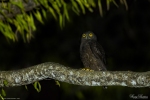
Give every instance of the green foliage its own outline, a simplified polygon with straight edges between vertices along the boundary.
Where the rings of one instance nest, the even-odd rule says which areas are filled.
[[[3,97],[0,93],[0,99],[3,100],[5,99]]]
[[[86,12],[86,9],[91,12],[93,12],[93,7],[94,9],[97,5],[99,7],[100,15],[103,16],[103,13],[101,0],[68,0],[68,2],[66,2],[63,0],[34,0],[35,4],[39,4],[43,6],[39,7],[42,9],[41,11],[37,9],[36,11],[33,11],[28,14],[25,11],[24,4],[22,1],[24,0],[10,0],[10,2],[4,3],[0,3],[0,9],[4,9],[8,11],[9,13],[13,13],[15,11],[12,11],[11,6],[12,5],[14,5],[18,7],[18,9],[20,9],[22,13],[17,15],[13,18],[9,18],[2,10],[0,10],[0,14],[4,16],[5,20],[2,21],[1,19],[0,24],[0,30],[5,37],[14,41],[17,41],[18,39],[18,33],[20,34],[25,42],[30,40],[33,36],[31,32],[36,30],[36,25],[35,27],[34,21],[33,14],[37,20],[43,24],[44,24],[43,17],[46,18],[47,18],[47,11],[51,13],[55,20],[59,20],[59,24],[62,29],[65,25],[65,20],[70,21],[70,14],[68,14],[72,11],[78,15],[87,13]],[[106,0],[107,10],[109,10],[110,6],[111,2],[112,3],[118,7],[117,2],[116,4],[115,0]],[[127,0],[120,0],[120,2],[125,5],[128,10],[128,7],[126,1]],[[12,30],[12,26],[15,26],[16,30]],[[26,0],[26,4],[28,1],[29,0]]]
[[[60,84],[59,81],[54,81],[56,82],[56,86],[57,84],[60,88]]]
[[[41,86],[39,82],[35,82],[33,85],[34,87],[37,91],[38,92],[42,91],[41,90]]]
[[[5,79],[3,82],[6,87],[8,83]]]
[[[79,92],[75,92],[77,93],[75,94],[80,100],[84,100],[85,98],[82,92],[81,91],[77,91]]]
[[[25,84],[25,89],[28,90],[27,86]]]
[[[1,93],[3,94],[1,95],[5,97],[6,95],[6,93],[4,89],[2,87]]]
[[[17,1],[19,2],[13,1],[11,0],[10,3],[14,5],[15,5],[20,8],[23,13],[24,11],[24,9],[22,1]]]
[[[38,21],[42,23],[43,25],[44,23],[42,19],[42,17],[39,11],[35,11],[37,12],[34,12],[34,14]]]

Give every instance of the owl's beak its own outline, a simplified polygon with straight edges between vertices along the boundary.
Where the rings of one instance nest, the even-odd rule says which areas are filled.
[[[87,35],[85,38],[86,39],[88,39]]]

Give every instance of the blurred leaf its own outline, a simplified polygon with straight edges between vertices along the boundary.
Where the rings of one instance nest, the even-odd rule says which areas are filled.
[[[38,92],[42,91],[41,90],[41,86],[39,82],[35,82],[34,85],[34,87],[37,91]]]
[[[64,12],[62,16],[64,18],[62,19],[63,23],[62,23],[64,28],[65,24],[65,19],[66,17]]]
[[[79,12],[76,11],[74,7],[72,7],[72,10],[79,16],[80,15]]]
[[[22,12],[25,11],[24,8],[23,3],[20,1],[21,2],[17,1],[18,2],[10,0],[10,3],[17,6],[21,9]]]
[[[87,7],[89,11],[92,12],[93,12],[93,10],[90,5],[87,1],[88,0],[82,0],[84,1],[80,1],[85,5],[86,9]]]
[[[5,24],[1,22],[0,23],[0,27],[1,25],[0,30],[3,34],[4,35],[8,38],[13,40],[14,42],[15,40],[15,36],[9,24]],[[7,82],[5,81],[4,81],[5,83]]]
[[[3,82],[6,87],[8,83],[5,79]]]
[[[52,3],[52,7],[55,9],[58,14],[60,14],[60,9],[57,4],[56,2],[50,2]]]
[[[0,96],[1,100],[4,100],[3,96],[0,94]]]
[[[88,7],[87,7],[90,12],[93,12],[93,10],[90,6]]]
[[[15,27],[16,25],[17,30],[16,28],[16,35],[18,32],[19,31],[24,41],[26,40],[24,33],[24,26],[22,26],[22,23],[16,19],[13,20]]]
[[[112,0],[112,1],[116,7],[119,7],[117,3],[116,4],[115,0]]]
[[[12,23],[14,21],[10,18],[5,19],[10,23]]]
[[[27,42],[29,42],[33,36],[30,31],[27,33],[26,34]]]
[[[30,24],[34,32],[36,30],[36,26],[35,26],[33,17],[31,13],[30,14],[30,19],[31,23]]]
[[[11,8],[11,3],[9,1],[8,6],[8,11],[9,13],[13,12]]]
[[[34,12],[34,14],[38,21],[42,23],[43,25],[44,23],[42,19],[42,17],[39,11],[35,11],[37,12]]]
[[[69,15],[67,10],[67,6],[65,2],[63,5],[64,9],[64,13],[66,17],[66,18],[69,22],[70,18],[69,20]]]
[[[27,86],[25,84],[25,89],[28,90]]]
[[[4,96],[5,98],[6,94],[6,93],[4,89],[2,87],[1,93],[2,91],[2,96]]]
[[[107,10],[109,10],[110,4],[110,0],[106,0]]]
[[[42,10],[42,13],[45,19],[47,18],[46,12],[43,8]]]
[[[59,16],[59,23],[62,30],[63,27],[63,17],[61,13]]]
[[[113,4],[117,7],[118,7],[117,2],[116,4],[115,0],[106,0],[107,10],[111,9],[110,8],[110,3],[113,2]]]
[[[24,16],[22,15],[17,15],[16,20],[20,22],[18,22],[19,24],[22,28],[22,30],[24,30],[28,31],[28,24],[26,20],[25,19],[25,14]],[[24,20],[23,21],[23,19],[24,19]]]
[[[21,33],[23,33],[22,27],[20,26],[18,21],[14,19],[13,21],[15,26],[16,26],[17,30]]]
[[[39,0],[37,1],[41,4],[46,8],[48,8],[49,7],[48,2],[48,0]]]
[[[125,6],[128,11],[128,6],[126,0],[120,0],[120,3],[125,5]]]
[[[15,41],[15,34],[12,30],[11,26],[10,25],[6,26],[8,27],[8,32],[6,29],[6,33],[8,37],[14,41]]]
[[[82,10],[82,13],[85,14],[85,10],[84,6],[80,0],[76,0],[80,6]]]
[[[98,0],[98,4],[100,15],[103,16],[102,5],[101,4],[101,0]]]
[[[79,92],[76,92],[76,94],[79,100],[84,100],[85,98],[82,92],[81,91],[77,91]]]
[[[57,20],[57,17],[54,11],[50,6],[48,9],[56,20]]]
[[[80,11],[77,4],[74,0],[71,0],[73,6],[76,10],[77,12],[81,12]]]
[[[60,8],[62,5],[60,1],[61,0],[56,0],[56,4],[57,3]]]
[[[38,3],[39,0],[34,0],[35,4],[39,4],[39,1]]]
[[[59,81],[54,81],[56,82],[56,86],[57,84],[60,88],[60,84]]]
[[[120,3],[123,4],[123,0],[120,0]]]
[[[124,4],[126,8],[127,11],[128,9],[128,5],[126,1],[127,0],[123,0],[124,2]]]
[[[0,10],[0,14],[4,16],[4,18],[7,18],[5,14],[2,10]]]
[[[26,19],[28,26],[27,24],[28,28],[28,33],[29,31],[29,27],[31,27],[33,31],[34,29],[35,31],[35,27],[34,23],[31,12],[30,15],[26,15],[26,17],[25,15]]]
[[[73,6],[72,5],[72,9],[78,16],[80,12],[80,11],[77,4],[74,0],[71,0],[71,2]]]
[[[94,0],[90,0],[86,1],[93,7],[96,7],[96,4],[95,4]]]

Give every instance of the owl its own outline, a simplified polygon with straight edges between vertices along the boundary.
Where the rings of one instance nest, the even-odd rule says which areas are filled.
[[[82,34],[80,49],[80,56],[82,61],[85,68],[91,69],[97,71],[105,71],[107,70],[106,67],[105,53],[101,45],[97,42],[97,38],[95,34],[92,32],[88,31],[88,32]]]

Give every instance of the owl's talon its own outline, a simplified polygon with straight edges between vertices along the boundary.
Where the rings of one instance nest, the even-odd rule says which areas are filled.
[[[82,68],[82,70],[89,71],[94,71],[94,70],[87,68]]]

